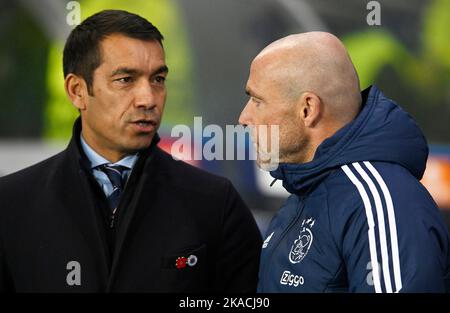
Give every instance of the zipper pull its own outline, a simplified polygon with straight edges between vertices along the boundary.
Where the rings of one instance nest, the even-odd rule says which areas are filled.
[[[111,215],[110,228],[114,228],[115,213],[114,215],[114,213]]]

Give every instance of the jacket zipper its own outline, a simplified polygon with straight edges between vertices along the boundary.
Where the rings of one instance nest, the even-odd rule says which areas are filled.
[[[133,172],[134,166],[133,166],[126,180],[124,188],[122,193],[120,196],[119,202],[116,209],[113,212],[110,217],[110,228],[113,229],[115,225],[115,219],[116,213],[122,202],[123,196],[125,193],[127,189],[128,183],[130,179]]]
[[[263,273],[262,278],[263,276],[263,282],[264,282],[267,281],[268,270],[267,269],[267,263],[272,264],[271,260],[273,256],[275,251],[278,247],[279,245],[286,235],[290,230],[296,223],[302,214],[304,209],[304,199],[301,199],[301,204],[299,205],[299,209],[297,214],[294,219],[293,219],[282,233],[279,239],[276,243],[272,250],[271,250],[266,262],[264,265]],[[262,282],[260,286],[265,286]],[[260,291],[264,292],[264,289]]]

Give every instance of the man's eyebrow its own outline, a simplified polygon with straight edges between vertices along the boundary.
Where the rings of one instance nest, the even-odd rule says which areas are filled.
[[[245,92],[248,96],[254,97],[259,99],[263,99],[263,97],[261,97],[261,96],[257,94],[252,90],[248,87],[246,87]]]
[[[153,75],[161,74],[163,73],[167,73],[169,72],[169,68],[165,65],[162,66],[153,73]]]
[[[111,77],[113,77],[117,75],[122,75],[124,74],[136,76],[140,75],[144,72],[141,70],[125,67],[120,67],[112,72]],[[169,70],[167,66],[165,65],[162,66],[157,69],[157,70],[152,73],[152,75],[155,75],[163,73],[168,73]]]
[[[141,73],[143,72],[139,70],[126,67],[120,67],[112,72],[111,77],[121,74],[136,75]]]

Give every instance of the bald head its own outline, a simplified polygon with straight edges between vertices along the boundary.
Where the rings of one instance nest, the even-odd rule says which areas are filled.
[[[331,137],[335,132],[354,119],[361,107],[361,98],[357,73],[345,48],[341,41],[333,35],[325,32],[310,32],[286,37],[272,43],[259,53],[252,63],[246,87],[246,93],[250,96],[239,118],[240,124],[253,126],[266,125],[279,125],[279,161],[287,163],[304,163],[312,160],[319,145],[327,138]]]
[[[272,83],[277,84],[282,92],[293,101],[305,91],[313,92],[324,102],[324,116],[328,119],[336,119],[345,123],[353,119],[358,112],[361,104],[359,81],[356,71],[344,45],[339,39],[330,33],[322,32],[309,32],[285,37],[272,43],[260,52],[252,63],[252,69],[259,70],[263,76],[270,77]]]

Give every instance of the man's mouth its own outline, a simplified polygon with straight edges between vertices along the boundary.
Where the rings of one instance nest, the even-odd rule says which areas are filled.
[[[140,119],[138,120],[132,121],[131,124],[133,124],[138,131],[143,132],[149,132],[154,131],[158,124],[156,120],[152,119]]]

